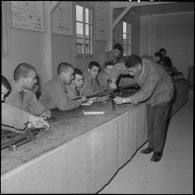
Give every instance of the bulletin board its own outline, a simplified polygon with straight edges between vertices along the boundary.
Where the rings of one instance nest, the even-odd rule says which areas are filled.
[[[52,16],[52,33],[66,35],[71,35],[72,37],[73,32],[72,9],[72,2],[68,1],[62,1],[64,2],[60,2],[60,3],[53,13]]]
[[[11,1],[12,15],[12,27],[23,29],[25,29],[37,31],[42,31],[44,30],[43,19],[43,1]]]

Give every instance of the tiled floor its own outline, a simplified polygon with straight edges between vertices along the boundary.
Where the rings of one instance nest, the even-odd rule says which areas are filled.
[[[168,194],[186,194],[193,193],[193,101],[191,97],[190,99],[171,119],[168,131],[166,143],[163,156],[160,162],[154,162],[150,161],[152,154],[141,154],[140,150],[148,146],[148,142],[142,147],[128,164],[121,169],[107,186],[102,190],[98,193],[110,193],[131,194],[131,193],[138,194],[157,194],[161,193]]]

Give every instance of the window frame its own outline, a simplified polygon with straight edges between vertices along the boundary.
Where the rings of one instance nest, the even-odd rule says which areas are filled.
[[[94,38],[94,23],[93,25],[94,17],[94,11],[92,7],[88,3],[80,2],[76,1],[74,6],[75,14],[74,13],[75,17],[74,26],[75,26],[74,39],[74,43],[75,47],[74,54],[75,57],[92,57],[94,52],[93,48],[94,42],[93,44]],[[81,6],[83,9],[83,20],[81,21],[77,20],[77,14],[76,12],[77,6]],[[82,39],[83,41],[83,53],[78,53],[77,50],[77,41],[78,39]],[[81,38],[77,36],[77,24],[80,23],[83,25],[83,33]],[[86,42],[88,41],[90,43],[88,44],[92,46],[88,47],[91,49],[91,53],[87,53],[87,46]],[[88,22],[86,22],[86,12],[87,8],[89,11],[89,15]],[[86,35],[86,26],[89,26],[89,35],[87,38]],[[90,16],[90,12],[91,10],[91,14]]]
[[[2,16],[1,20],[2,24],[1,22],[2,34],[1,36],[2,40],[1,47],[2,53],[2,57],[8,57],[9,55],[9,47],[8,43],[9,35],[8,25],[9,21],[8,20],[8,16],[7,12],[8,6],[7,8],[8,4],[6,2],[2,1],[1,4],[2,5],[1,10],[2,8],[1,16]]]
[[[131,23],[124,21],[123,22],[122,32],[123,44],[123,54],[124,56],[128,56],[131,55]],[[126,32],[124,32],[124,24],[126,24]],[[126,38],[126,39],[123,38],[125,34]],[[124,45],[124,40],[126,40],[125,43]]]

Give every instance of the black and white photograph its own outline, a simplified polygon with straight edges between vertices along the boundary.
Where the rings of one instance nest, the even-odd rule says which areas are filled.
[[[123,1],[1,1],[1,104],[1,194],[193,194],[193,112],[194,90],[194,1],[129,0]]]

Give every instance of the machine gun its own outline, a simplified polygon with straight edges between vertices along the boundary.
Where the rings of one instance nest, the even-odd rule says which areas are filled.
[[[10,131],[3,129],[1,129],[1,150],[2,150],[8,147],[10,151],[16,151],[17,147],[18,147],[30,141],[35,139],[43,133],[43,134],[49,130],[48,128],[44,127],[40,128],[27,128],[24,130],[18,130],[20,129]]]
[[[122,97],[127,97],[132,95],[136,93],[140,89],[139,85],[135,84],[131,85],[129,85],[121,87],[117,87],[116,89],[107,89],[99,93],[93,94],[85,97],[88,99],[93,98],[97,98],[101,99],[101,96],[104,100],[104,97],[107,97],[107,99],[111,99],[112,103],[112,106],[113,110],[117,110],[115,108],[115,104],[113,99],[117,96]],[[78,99],[82,97],[83,96],[78,96],[74,98],[72,99]]]
[[[114,100],[113,100],[116,96],[123,97],[128,97],[134,94],[140,90],[140,89],[139,85],[135,84],[126,86],[120,87],[115,88],[117,89],[107,89],[102,92],[95,94],[87,96],[88,100],[90,98],[99,97],[99,98],[107,96],[109,100],[110,98],[112,102],[112,106],[113,110],[116,110]]]
[[[113,96],[127,97],[134,94],[135,93],[140,89],[139,85],[135,84],[131,85],[121,87],[117,87],[117,89],[107,89],[102,92],[95,94],[87,96],[85,97],[87,98],[100,97],[108,95]]]
[[[112,101],[112,109],[115,110],[116,110],[115,105],[114,99],[116,96],[123,97],[128,97],[134,94],[140,90],[140,89],[139,85],[135,84],[131,85],[130,85],[122,87],[117,87],[117,89],[115,89],[111,92],[110,97]]]

